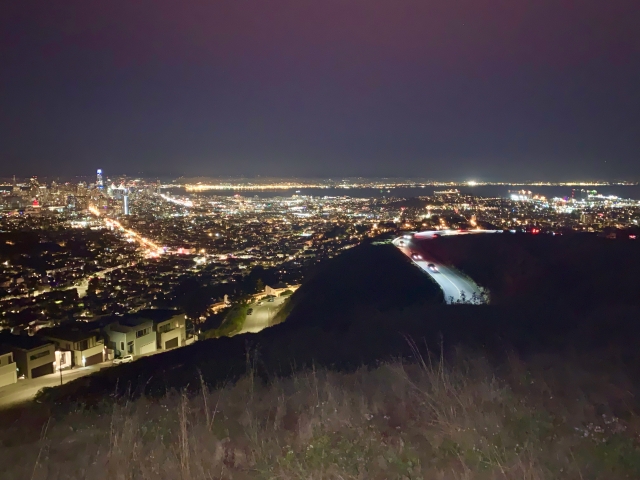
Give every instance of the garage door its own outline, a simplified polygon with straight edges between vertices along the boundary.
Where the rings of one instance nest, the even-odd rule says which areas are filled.
[[[88,366],[97,364],[102,362],[103,360],[103,353],[101,352],[96,354],[89,357],[86,357],[85,361],[85,365]]]
[[[156,346],[155,342],[151,342],[153,343],[150,343],[141,347],[140,350],[140,354],[145,354],[154,352],[156,350]]]
[[[32,369],[31,372],[31,378],[37,378],[44,375],[51,374],[55,371],[54,370],[53,363],[48,363],[41,366]]]
[[[15,371],[12,371],[12,372],[1,375],[0,376],[0,387],[7,385],[9,385],[17,382],[17,375]]]
[[[178,337],[176,337],[172,339],[165,342],[165,349],[169,349],[174,348],[178,346]]]

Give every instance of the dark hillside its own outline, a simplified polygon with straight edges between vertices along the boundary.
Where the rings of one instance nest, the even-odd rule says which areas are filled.
[[[414,266],[410,260],[392,245],[376,245],[366,244],[348,250],[331,261],[323,264],[309,276],[299,290],[292,295],[286,310],[288,324],[320,327],[324,329],[347,328],[352,321],[359,316],[362,310],[383,312],[398,310],[418,304],[438,304],[444,301],[441,290],[434,281]]]
[[[604,306],[621,305],[640,306],[640,297],[637,286],[640,269],[640,243],[634,241],[610,240],[591,234],[578,234],[562,236],[514,234],[503,234],[457,236],[424,241],[423,248],[444,262],[454,265],[491,291],[491,303],[506,304],[569,306],[572,310],[584,311]]]

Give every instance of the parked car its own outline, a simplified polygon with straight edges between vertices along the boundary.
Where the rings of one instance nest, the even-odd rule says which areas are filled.
[[[133,362],[133,355],[129,354],[122,357],[116,358],[114,358],[113,363],[115,365],[121,364],[124,363],[129,363]]]
[[[270,298],[266,301],[270,302],[274,302],[274,298]]]
[[[251,315],[253,311],[252,307],[251,309],[250,307],[247,311],[246,315]]]

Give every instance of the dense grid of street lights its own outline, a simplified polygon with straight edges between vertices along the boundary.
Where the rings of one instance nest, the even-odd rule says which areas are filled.
[[[163,252],[163,249],[158,245],[149,239],[142,236],[133,230],[125,227],[117,220],[109,217],[103,217],[106,226],[112,229],[120,230],[126,237],[131,238],[140,243],[140,245],[146,249],[146,254],[150,256],[155,256]],[[100,211],[94,206],[92,205],[88,207],[88,211],[97,217],[101,216]]]
[[[400,182],[334,181],[334,190],[324,190],[329,182],[318,183],[328,195],[312,195],[287,192],[296,185],[308,187],[313,184],[284,181],[270,193],[258,192],[273,183],[246,184],[246,193],[235,184],[236,196],[222,190],[232,187],[219,184],[216,189],[201,188],[190,191],[176,184],[161,185],[157,180],[107,178],[102,189],[88,182],[46,183],[33,179],[27,183],[10,186],[0,198],[0,240],[6,247],[0,263],[0,328],[35,330],[72,317],[82,321],[110,313],[125,313],[142,309],[175,306],[175,289],[190,278],[217,291],[212,301],[219,301],[223,294],[235,295],[247,288],[246,279],[257,269],[265,269],[274,281],[300,284],[309,268],[371,237],[398,235],[399,231],[493,229],[527,232],[534,234],[565,234],[571,232],[591,232],[612,238],[636,238],[640,213],[640,202],[598,194],[591,186],[574,189],[572,197],[545,198],[533,187],[514,187],[510,196],[484,197],[462,194],[453,183],[440,184],[433,195],[420,195],[422,189],[413,190],[419,196],[403,197],[394,194]],[[356,189],[358,185],[380,188],[374,197]],[[38,252],[35,256],[23,244]]]

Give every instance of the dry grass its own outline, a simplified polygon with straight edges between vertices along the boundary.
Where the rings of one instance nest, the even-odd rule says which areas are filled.
[[[201,394],[191,398],[177,391],[156,402],[146,399],[118,403],[108,414],[78,410],[59,420],[23,416],[3,429],[0,458],[4,479],[214,479],[461,479],[605,479],[640,478],[640,456],[632,423],[585,407],[588,400],[569,394],[564,402],[552,396],[551,381],[530,377],[531,372],[515,361],[505,381],[497,379],[482,358],[456,362],[455,367],[432,366],[427,362],[408,364],[397,362],[349,374],[326,371],[311,371],[262,385],[249,374],[234,385],[210,393],[203,384]]]

